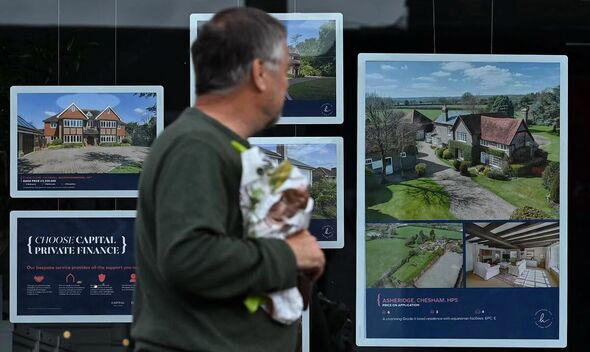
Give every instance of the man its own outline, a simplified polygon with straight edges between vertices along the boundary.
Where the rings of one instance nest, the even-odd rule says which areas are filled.
[[[323,272],[324,256],[316,240],[306,230],[287,240],[245,238],[239,202],[241,167],[240,155],[231,145],[232,141],[249,147],[246,138],[274,123],[281,112],[288,83],[286,73],[290,63],[286,41],[286,30],[278,21],[261,11],[249,8],[235,8],[220,12],[199,30],[198,38],[191,48],[195,67],[198,97],[196,108],[188,108],[155,142],[142,170],[136,227],[137,286],[134,297],[132,335],[136,342],[136,351],[293,351],[297,342],[297,324],[287,326],[276,322],[262,309],[250,314],[243,303],[245,297],[252,294],[272,292],[296,286],[298,272],[316,279]]]

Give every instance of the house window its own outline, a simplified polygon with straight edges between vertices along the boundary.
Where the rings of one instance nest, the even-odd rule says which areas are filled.
[[[461,149],[457,149],[458,153],[458,159],[463,160],[464,158],[463,150]]]
[[[365,160],[365,165],[372,165],[372,159],[370,158],[366,159]]]
[[[447,135],[450,136],[452,135],[452,128],[451,126],[447,126]]]
[[[458,140],[461,141],[466,142],[467,140],[467,134],[464,132],[458,132]]]
[[[491,165],[497,167],[501,167],[502,159],[498,157],[493,155],[489,155],[490,159],[489,160]]]
[[[53,122],[50,124],[51,129],[52,128],[57,128],[57,123]]]
[[[497,146],[499,149],[506,150],[508,149],[508,146],[503,144],[498,143]]]
[[[480,143],[482,146],[488,146],[489,144],[490,143],[486,140],[484,140],[482,139]]]
[[[64,120],[64,127],[83,127],[83,121],[81,120]]]

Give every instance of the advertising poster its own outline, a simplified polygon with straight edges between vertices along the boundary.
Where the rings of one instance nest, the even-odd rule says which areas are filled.
[[[308,180],[310,185],[309,192],[315,203],[309,230],[318,240],[322,248],[344,248],[344,220],[343,141],[342,137],[251,137],[248,142],[253,146],[258,146],[277,165],[284,160],[288,160],[301,171]]]
[[[287,14],[280,14],[271,14],[283,23],[287,30],[287,41],[291,63],[288,73],[289,85],[281,118],[278,124],[339,124],[343,122],[343,42],[342,15],[338,13],[329,13],[313,14],[309,13]],[[190,45],[197,39],[199,26],[211,18],[213,14],[191,14],[190,19]],[[196,97],[195,84],[195,75],[191,55],[190,104],[194,106]]]
[[[137,281],[134,257],[134,233],[135,211],[12,211],[10,217],[10,272],[11,276],[10,297],[10,322],[15,323],[128,323],[132,321],[133,292]],[[305,310],[300,324],[301,352],[309,352],[309,310]]]
[[[133,291],[136,284],[133,232],[136,211],[13,211],[11,215],[10,267],[11,273],[10,300],[10,321],[14,323],[42,323],[131,322]]]
[[[139,177],[143,162],[147,156],[151,144],[163,127],[163,88],[159,86],[12,86],[11,91],[11,196],[16,198],[27,197],[31,198],[48,197],[70,198],[79,197],[136,197]]]
[[[565,347],[567,340],[567,57],[560,56],[360,54],[359,59],[358,101],[357,272],[357,342],[360,346]]]

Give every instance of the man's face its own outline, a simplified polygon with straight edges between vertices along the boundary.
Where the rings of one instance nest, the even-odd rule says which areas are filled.
[[[291,62],[286,41],[282,42],[283,50],[283,55],[279,63],[274,65],[271,70],[269,66],[270,78],[270,86],[273,88],[268,91],[268,103],[266,106],[265,112],[269,119],[267,127],[274,125],[278,120],[282,111],[288,86],[288,78],[287,73],[290,66]]]

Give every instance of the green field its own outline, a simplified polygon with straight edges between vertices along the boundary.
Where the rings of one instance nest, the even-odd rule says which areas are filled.
[[[408,256],[410,248],[405,246],[405,241],[400,239],[377,239],[366,242],[366,271],[367,287],[372,287],[379,278],[393,267],[400,264],[402,260]]]
[[[530,206],[541,210],[552,216],[559,217],[554,209],[550,207],[546,199],[548,192],[543,186],[541,177],[521,177],[512,179],[507,181],[495,180],[482,175],[472,176],[472,180],[483,186],[511,204],[517,207]]]
[[[434,229],[437,238],[459,239],[462,240],[462,232],[443,229],[435,228],[428,226],[417,226],[411,225],[413,226],[409,226],[399,227],[395,230],[399,237],[407,238],[414,235],[419,233],[421,229],[425,235],[429,235],[431,230]]]
[[[559,151],[560,141],[560,137],[552,132],[552,126],[536,125],[529,125],[529,131],[534,134],[538,134],[550,141],[550,144],[545,145],[540,148],[549,153],[548,160],[553,161],[559,161],[560,159]]]
[[[317,79],[293,84],[289,86],[288,91],[289,95],[295,100],[336,100],[336,77],[323,77]]]
[[[434,252],[426,252],[414,256],[409,259],[409,261],[400,268],[394,273],[394,278],[404,283],[409,283],[427,267],[434,258]]]
[[[381,187],[377,190],[366,191],[366,222],[384,220],[451,220],[456,218],[450,211],[450,199],[448,193],[443,190],[443,188],[434,181],[428,178],[420,178],[412,180],[404,181],[398,184],[392,184]]]

